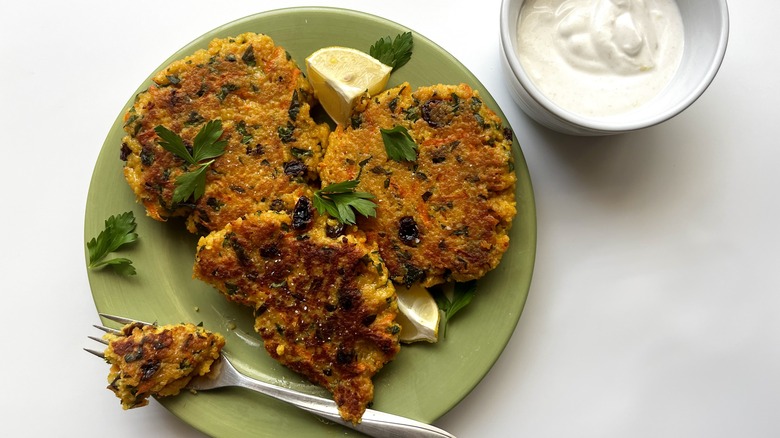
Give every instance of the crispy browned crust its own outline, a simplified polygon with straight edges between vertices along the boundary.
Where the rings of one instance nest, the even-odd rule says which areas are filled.
[[[311,224],[296,225],[286,213],[266,212],[236,220],[223,229],[200,238],[193,272],[196,277],[212,285],[231,300],[254,308],[256,317],[255,329],[263,338],[266,350],[276,360],[332,392],[343,418],[357,423],[373,397],[372,376],[399,352],[398,334],[401,328],[394,322],[397,311],[395,291],[375,245],[367,243],[363,235],[353,228],[348,234],[329,229],[326,218],[315,216]]]
[[[497,115],[483,104],[476,91],[465,85],[439,85],[411,90],[407,83],[364,101],[353,114],[351,126],[339,126],[331,135],[320,169],[323,186],[331,183],[360,178],[358,190],[373,193],[379,200],[375,218],[360,218],[358,224],[371,240],[376,240],[393,281],[408,284],[419,282],[426,287],[446,281],[466,281],[479,278],[498,264],[509,243],[508,231],[516,211],[514,192],[516,179],[511,151],[512,134],[510,129],[503,127]],[[404,126],[419,146],[417,162],[398,162],[388,158],[379,128],[390,129],[397,125]]]
[[[154,84],[138,96],[126,115],[121,155],[126,162],[125,177],[150,217],[160,221],[175,216],[187,216],[187,228],[194,233],[220,229],[237,217],[260,210],[291,210],[297,197],[308,193],[308,183],[317,179],[316,169],[329,133],[327,124],[316,124],[308,114],[314,95],[308,82],[284,49],[275,45],[269,36],[246,33],[233,38],[213,40],[207,48],[171,64],[153,78]],[[176,177],[192,169],[181,159],[161,147],[154,127],[161,125],[177,133],[190,145],[198,131],[207,121],[221,119],[224,131],[221,138],[227,141],[226,153],[215,160],[208,171],[205,194],[195,202],[172,203]]]
[[[109,384],[108,388],[120,398],[124,409],[146,406],[149,396],[168,396],[178,394],[189,382],[194,377],[208,373],[214,361],[218,359],[225,340],[221,335],[190,324],[159,326],[145,325],[136,323],[124,326],[121,335],[109,334],[103,336],[109,343],[104,353],[107,362],[112,365],[108,378]]]

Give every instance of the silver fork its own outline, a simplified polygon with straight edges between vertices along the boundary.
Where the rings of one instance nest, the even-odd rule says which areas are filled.
[[[341,418],[335,402],[329,399],[303,393],[257,380],[243,375],[237,370],[223,353],[208,375],[193,378],[186,388],[201,391],[227,387],[241,387],[255,391],[285,402],[329,420],[373,437],[384,438],[455,438],[452,434],[430,425],[407,418],[370,409],[366,410],[359,425]],[[101,317],[123,324],[138,323],[149,325],[153,324],[112,315],[100,313]],[[107,333],[121,334],[120,330],[98,325],[93,326]],[[103,352],[85,348],[86,351],[104,359]],[[87,337],[103,344],[108,344],[104,339],[92,336]]]

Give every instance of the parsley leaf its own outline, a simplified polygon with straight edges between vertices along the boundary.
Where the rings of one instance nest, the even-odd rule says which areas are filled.
[[[389,129],[380,128],[381,134],[388,157],[396,161],[400,161],[404,160],[412,162],[417,161],[417,151],[418,147],[405,127],[399,125]]]
[[[111,259],[107,260],[102,263],[101,266],[110,266],[117,273],[121,275],[127,276],[136,274],[136,270],[134,266],[132,266],[132,262],[130,259],[121,257]]]
[[[413,43],[413,37],[411,32],[406,32],[397,35],[393,40],[389,35],[379,39],[370,47],[369,54],[384,64],[390,66],[394,71],[407,63],[410,59],[412,55]]]
[[[223,132],[221,120],[213,120],[206,123],[199,131],[193,141],[193,159],[197,162],[218,157],[223,154],[227,144],[226,140],[218,141]]]
[[[106,266],[110,266],[118,273],[122,275],[133,275],[137,272],[128,258],[115,258],[107,260],[103,260],[108,254],[115,251],[124,245],[136,241],[139,237],[134,231],[136,227],[135,219],[132,212],[127,212],[119,215],[111,216],[104,221],[104,230],[100,232],[97,238],[93,238],[86,244],[89,256],[88,268],[93,269],[97,269]]]
[[[161,125],[159,125],[154,128],[155,131],[161,139],[160,144],[163,148],[183,159],[189,164],[195,164],[196,162],[185,145],[181,137],[177,134]]]
[[[205,192],[206,170],[213,160],[211,160],[198,166],[195,170],[181,174],[176,179],[175,184],[176,184],[172,200],[175,203],[179,203],[187,200],[191,195],[196,200],[200,198]]]
[[[206,170],[211,163],[224,152],[227,142],[219,139],[223,132],[221,120],[213,120],[208,122],[199,130],[194,139],[191,153],[180,136],[162,125],[158,125],[154,129],[160,138],[160,146],[182,159],[190,165],[197,166],[194,170],[183,173],[176,178],[172,202],[179,203],[187,200],[192,196],[195,201],[205,194]],[[210,160],[203,164],[202,160]]]
[[[440,289],[435,292],[434,297],[439,308],[442,313],[439,327],[439,331],[444,339],[446,336],[446,327],[450,319],[459,311],[471,302],[476,293],[476,288],[477,284],[476,280],[460,283],[455,283],[451,299]]]
[[[360,180],[356,179],[332,184],[315,192],[313,199],[313,203],[319,214],[326,213],[338,220],[340,223],[352,225],[356,223],[355,211],[356,212],[366,217],[375,217],[376,204],[369,199],[374,199],[374,195],[366,192],[356,192],[355,190]]]

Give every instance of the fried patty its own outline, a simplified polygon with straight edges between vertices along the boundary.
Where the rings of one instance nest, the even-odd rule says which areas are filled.
[[[123,408],[127,409],[148,405],[148,396],[168,396],[178,394],[194,377],[204,375],[209,372],[214,361],[218,359],[225,340],[222,336],[191,324],[159,326],[135,323],[124,326],[119,335],[108,333],[103,338],[110,343],[104,353],[105,360],[111,364],[108,388],[120,398]]]
[[[293,215],[271,211],[239,218],[221,230],[199,239],[193,276],[212,285],[230,300],[252,307],[255,311],[255,329],[261,336],[269,354],[284,365],[331,391],[344,419],[357,423],[373,397],[372,376],[398,353],[400,328],[394,321],[398,310],[395,290],[375,244],[367,243],[364,235],[352,227],[348,234],[337,223],[316,214],[308,198],[300,198]]]
[[[375,218],[359,217],[358,225],[370,240],[377,242],[392,279],[407,286],[418,282],[427,287],[447,281],[466,281],[478,278],[497,266],[509,243],[508,232],[516,212],[514,193],[516,179],[511,148],[513,135],[509,128],[503,126],[499,117],[482,102],[477,92],[465,84],[422,87],[414,91],[406,83],[371,98],[366,98],[357,107],[348,126],[339,126],[331,133],[326,153],[319,167],[323,185],[359,178],[358,190],[376,195],[378,205]],[[391,129],[398,126],[404,127],[418,146],[415,161],[398,161],[388,158],[380,129]]]
[[[317,179],[316,167],[322,156],[329,132],[328,125],[315,123],[309,113],[314,96],[310,85],[289,54],[266,35],[247,33],[235,37],[213,40],[207,48],[172,63],[154,76],[152,86],[137,96],[133,105],[126,113],[121,158],[126,161],[124,173],[137,198],[145,207],[149,216],[157,220],[186,215],[187,228],[192,232],[206,232],[220,229],[233,220],[245,214],[268,209],[291,211],[297,198],[308,193],[308,183]],[[155,127],[161,125],[179,135],[190,149],[196,135],[206,122],[220,119],[224,130],[221,139],[227,141],[225,153],[214,161],[207,170],[205,194],[196,200],[192,198],[175,204],[172,200],[177,177],[196,168],[160,146]]]

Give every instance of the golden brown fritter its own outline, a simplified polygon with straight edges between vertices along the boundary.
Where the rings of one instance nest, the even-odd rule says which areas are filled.
[[[121,157],[125,162],[125,177],[150,217],[160,221],[175,216],[187,216],[187,228],[192,232],[204,232],[220,229],[237,217],[260,210],[291,210],[298,197],[308,193],[307,183],[317,179],[316,169],[330,130],[326,124],[316,124],[308,113],[314,100],[310,85],[287,52],[266,35],[246,33],[236,37],[213,40],[207,48],[171,64],[153,78],[154,84],[138,96],[126,115]],[[227,141],[226,152],[216,159],[207,171],[205,194],[194,202],[190,199],[176,204],[172,202],[176,177],[195,168],[159,146],[160,139],[154,129],[159,124],[178,134],[190,148],[195,136],[205,122],[221,119],[224,132],[220,138]]]
[[[426,287],[446,281],[466,281],[479,278],[498,264],[509,243],[508,233],[516,210],[514,192],[516,179],[511,151],[512,131],[502,126],[500,118],[481,101],[477,92],[466,85],[439,85],[412,90],[407,83],[363,100],[353,113],[350,126],[338,126],[331,136],[319,171],[323,185],[360,178],[357,189],[377,196],[376,218],[359,217],[358,226],[369,238],[378,242],[381,254],[394,281],[408,285],[418,282]],[[388,158],[379,128],[391,129],[397,126],[405,127],[418,146],[416,162],[396,161]]]
[[[399,352],[399,326],[394,322],[397,311],[395,291],[375,244],[366,243],[364,235],[353,228],[347,235],[341,226],[315,213],[308,198],[298,200],[294,215],[272,212],[246,216],[199,240],[193,275],[215,287],[230,300],[255,308],[255,329],[263,338],[266,350],[276,360],[332,392],[342,417],[349,421],[358,422],[373,396],[372,376]]]
[[[214,361],[218,358],[226,340],[219,334],[213,333],[192,324],[186,324],[159,326],[136,323],[123,326],[121,336],[109,333],[103,336],[110,343],[103,354],[111,367],[108,378],[109,384],[108,388],[120,398],[124,409],[128,409],[147,405],[149,396],[168,396],[178,394],[194,377],[204,375],[209,372]]]

